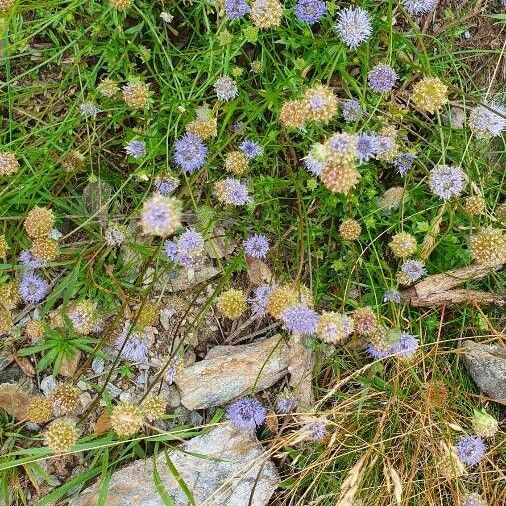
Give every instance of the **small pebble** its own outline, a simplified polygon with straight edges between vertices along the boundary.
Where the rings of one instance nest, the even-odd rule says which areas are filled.
[[[108,391],[112,398],[115,398],[119,396],[122,392],[120,388],[119,388],[115,385],[111,383],[108,383],[106,387],[107,392]]]
[[[45,396],[49,396],[56,387],[57,382],[53,375],[49,375],[42,379],[40,383],[40,389],[41,389]]]
[[[91,367],[94,373],[99,374],[101,374],[104,370],[105,365],[105,361],[99,357],[95,357],[92,362]]]

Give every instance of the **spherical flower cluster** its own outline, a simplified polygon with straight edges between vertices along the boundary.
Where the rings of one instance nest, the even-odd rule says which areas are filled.
[[[418,280],[426,274],[427,272],[424,262],[420,260],[415,260],[411,259],[405,261],[401,267],[401,272],[408,278],[410,282],[414,282]]]
[[[75,421],[69,418],[62,418],[55,420],[50,424],[46,430],[44,440],[44,444],[50,448],[55,453],[62,453],[70,451],[73,446],[76,442],[78,438],[78,432]]]
[[[249,204],[253,202],[253,198],[249,195],[247,186],[236,179],[232,178],[228,178],[224,180],[215,182],[213,188],[217,199],[224,204],[227,204],[236,206]]]
[[[13,309],[17,306],[20,301],[19,292],[19,286],[17,282],[11,281],[0,285],[0,305],[7,309]]]
[[[394,289],[390,289],[392,290],[388,290],[384,293],[383,300],[385,302],[401,303],[401,295],[399,291]]]
[[[363,110],[359,100],[355,99],[345,99],[342,103],[341,115],[346,122],[350,123],[358,121],[362,118],[363,114]]]
[[[115,348],[121,355],[123,359],[133,363],[141,363],[146,361],[149,349],[147,332],[132,330],[131,324],[127,323],[118,337],[115,344]]]
[[[424,77],[414,86],[412,94],[412,99],[415,105],[419,110],[428,112],[433,114],[448,102],[448,87],[442,83],[439,78],[428,77]]]
[[[397,342],[391,346],[385,349],[382,347],[379,348],[371,343],[367,345],[366,351],[372,358],[379,359],[394,355],[404,358],[409,358],[415,354],[419,346],[418,339],[413,335],[408,334],[404,332],[399,332]]]
[[[26,231],[31,238],[47,237],[50,233],[54,226],[55,219],[54,214],[51,210],[45,207],[39,207],[37,206],[30,211],[26,217],[24,223],[24,227]]]
[[[470,493],[472,494],[465,494],[462,499],[460,505],[461,506],[488,506],[486,502],[484,501],[480,495],[475,493]]]
[[[481,229],[471,237],[469,246],[471,255],[475,261],[479,264],[490,266],[496,266],[500,265],[506,261],[506,237],[500,229],[493,228],[489,226]]]
[[[243,430],[254,430],[259,427],[264,423],[267,414],[267,410],[261,402],[252,397],[244,397],[232,403],[227,410],[227,417],[234,426]]]
[[[326,429],[326,424],[324,420],[316,420],[307,424],[304,428],[306,434],[308,439],[314,441],[319,441],[323,440],[327,432]]]
[[[15,154],[11,152],[0,152],[0,176],[6,176],[11,175],[15,173],[19,170],[19,163],[16,158]]]
[[[281,318],[286,326],[287,330],[293,333],[300,333],[309,335],[316,333],[317,326],[319,317],[317,312],[303,305],[297,305],[295,306],[291,306],[284,309],[281,314]]]
[[[201,168],[205,163],[208,153],[208,149],[204,142],[197,136],[193,134],[185,134],[176,141],[174,147],[174,163],[185,173],[192,173]]]
[[[19,293],[22,299],[27,303],[37,303],[45,298],[49,290],[49,285],[43,278],[32,272],[28,272],[22,276],[19,286]]]
[[[394,166],[397,170],[399,174],[403,177],[412,169],[414,162],[416,158],[416,155],[411,153],[403,153],[401,152],[396,155],[392,162]]]
[[[309,119],[310,119],[318,123],[327,124],[333,117],[337,115],[338,109],[338,100],[332,89],[328,86],[318,84],[306,90],[304,94],[304,100],[307,104],[305,109],[309,112]]]
[[[13,319],[11,310],[7,309],[0,305],[0,335],[8,334],[12,331],[13,323]]]
[[[106,242],[109,246],[114,247],[121,245],[125,239],[125,234],[126,230],[120,225],[114,223],[110,223],[104,233],[104,238]]]
[[[369,39],[372,33],[372,27],[369,13],[364,9],[360,7],[349,7],[339,11],[339,18],[336,29],[343,42],[350,48],[354,49]]]
[[[307,23],[310,25],[312,25],[316,23],[325,15],[327,8],[325,1],[321,0],[299,0],[294,7],[294,11],[295,15],[299,21]]]
[[[307,102],[303,100],[290,100],[283,103],[280,111],[279,118],[280,123],[285,127],[297,129],[302,129],[309,116],[309,106]]]
[[[466,213],[471,216],[476,216],[485,213],[486,209],[486,202],[484,198],[480,196],[471,196],[466,198],[463,206]]]
[[[28,338],[34,343],[40,341],[44,336],[46,328],[44,324],[41,320],[31,320],[26,323],[25,329],[25,333]]]
[[[356,152],[359,162],[362,163],[368,162],[371,158],[375,158],[380,151],[380,140],[378,136],[374,133],[360,132],[356,137]]]
[[[250,9],[248,3],[244,0],[225,0],[225,8],[226,16],[230,19],[234,19],[239,18],[244,16],[248,13]]]
[[[27,410],[26,418],[30,421],[34,423],[41,424],[48,422],[53,416],[53,406],[51,400],[41,395],[33,398],[28,405]]]
[[[143,82],[139,81],[131,81],[122,87],[123,99],[126,104],[133,109],[143,109],[148,106],[151,93],[149,89],[149,85]]]
[[[494,215],[495,217],[499,223],[506,224],[506,202],[497,205],[496,210],[495,208]]]
[[[397,136],[397,131],[395,127],[391,125],[387,125],[381,129],[377,138],[376,159],[389,162],[393,162],[397,156],[399,151],[399,147],[396,140]]]
[[[360,336],[369,336],[373,333],[377,331],[379,325],[375,314],[370,307],[364,307],[356,310],[353,314],[353,321],[355,332]]]
[[[343,239],[350,241],[355,241],[359,238],[361,231],[361,226],[359,222],[353,219],[345,219],[339,227],[339,231]]]
[[[266,313],[266,309],[269,297],[275,286],[267,284],[263,284],[256,288],[255,287],[253,299],[249,300],[251,304],[251,309],[253,314],[263,317]]]
[[[403,4],[407,11],[410,15],[415,16],[428,13],[433,9],[436,3],[436,0],[402,0]]]
[[[145,143],[139,140],[132,139],[125,145],[124,149],[126,153],[136,159],[145,156],[147,152]]]
[[[191,227],[185,231],[176,241],[167,241],[164,246],[165,251],[167,255],[171,260],[184,266],[189,266],[194,264],[198,261],[204,250],[204,239],[202,235]]]
[[[385,93],[389,91],[394,87],[395,83],[398,78],[397,74],[391,66],[387,64],[378,64],[368,73],[368,77],[369,85],[373,91],[380,93]]]
[[[186,132],[197,136],[203,140],[211,139],[217,136],[217,118],[210,118],[202,119],[198,118],[189,123],[186,128]]]
[[[280,26],[283,12],[283,8],[279,1],[280,0],[253,0],[251,5],[250,16],[255,26],[261,29],[271,28]]]
[[[80,397],[81,392],[78,388],[70,384],[60,384],[51,393],[51,400],[53,407],[54,416],[60,416],[75,413],[80,405],[79,395]]]
[[[295,410],[297,406],[297,402],[293,394],[289,391],[285,389],[278,397],[276,403],[276,411],[282,414],[286,414],[290,413]]]
[[[71,304],[67,312],[67,316],[72,324],[73,328],[78,334],[87,335],[91,333],[95,326],[96,320],[96,315],[95,304],[89,298],[84,300],[78,301]]]
[[[161,419],[165,414],[167,402],[165,400],[161,395],[156,395],[158,396],[153,396],[145,400],[141,407],[144,418],[149,422]]]
[[[108,78],[103,78],[97,86],[98,91],[104,96],[108,98],[113,98],[119,91],[119,87],[117,82],[112,79]]]
[[[133,2],[133,0],[109,0],[111,5],[111,6],[120,11],[125,11],[129,8],[130,8]]]
[[[314,155],[310,153],[305,157],[303,159],[304,165],[308,172],[317,177],[320,177],[325,166],[323,162],[314,157]]]
[[[378,206],[382,211],[387,213],[391,211],[399,208],[405,197],[405,189],[402,187],[392,187],[387,189],[382,196],[378,197],[377,202]]]
[[[256,142],[252,140],[246,139],[239,146],[241,151],[250,159],[256,158],[262,154],[262,147]]]
[[[269,250],[269,242],[266,236],[261,234],[257,234],[252,236],[245,240],[243,244],[246,255],[252,258],[263,259],[266,257]]]
[[[476,434],[481,437],[487,438],[491,438],[495,436],[499,429],[499,427],[497,419],[489,414],[484,410],[474,410],[472,420],[471,420],[473,428]]]
[[[225,170],[232,173],[236,175],[241,175],[247,170],[248,166],[249,160],[245,153],[239,150],[235,150],[228,153],[225,160]]]
[[[218,298],[216,307],[220,314],[229,319],[237,319],[246,311],[247,307],[246,298],[242,290],[234,289],[229,289],[221,294]]]
[[[238,89],[236,84],[234,80],[227,76],[225,76],[218,79],[214,84],[215,93],[220,100],[227,102],[231,100],[236,97],[238,93]]]
[[[460,195],[464,190],[467,178],[463,170],[458,167],[454,167],[445,165],[436,165],[429,175],[429,185],[432,192],[437,196],[444,200],[448,200],[452,197]]]
[[[0,12],[7,12],[12,6],[14,2],[14,0],[0,0]]]
[[[143,414],[141,408],[131,403],[126,402],[118,404],[113,408],[110,419],[112,428],[118,436],[130,436],[139,432],[144,422]]]
[[[79,107],[81,115],[85,118],[94,118],[101,112],[103,112],[92,102],[84,102]]]
[[[43,263],[54,261],[58,257],[59,253],[59,249],[57,241],[51,239],[47,237],[42,237],[34,240],[31,246],[30,250],[34,257],[34,258],[39,260]]]
[[[496,104],[487,104],[487,107],[483,106],[478,106],[472,109],[469,116],[469,124],[472,131],[478,139],[487,139],[500,136],[506,128],[506,107]]]
[[[326,157],[325,160],[326,164],[336,164],[351,163],[357,158],[357,138],[355,135],[346,133],[335,133],[324,143]]]
[[[66,154],[62,161],[62,167],[68,172],[73,173],[78,171],[82,168],[85,158],[85,157],[79,150],[73,150]]]
[[[333,344],[342,344],[346,339],[349,336],[353,333],[354,327],[353,320],[346,316],[335,312],[323,312],[319,318],[317,326],[316,334],[322,341]]]
[[[154,185],[157,192],[165,196],[169,195],[171,193],[178,187],[180,183],[178,178],[174,176],[168,175],[161,175],[156,177]]]
[[[282,285],[274,288],[271,292],[268,297],[266,308],[268,314],[277,319],[281,318],[283,311],[289,307],[297,305],[300,301],[305,306],[311,305],[311,295],[306,287],[301,287],[300,292],[292,285]]]
[[[415,237],[408,233],[404,232],[401,232],[393,236],[389,244],[390,248],[395,256],[402,258],[406,258],[414,254],[416,250],[417,246],[417,242]]]
[[[4,259],[7,255],[7,251],[9,248],[7,241],[4,234],[0,234],[0,258]]]
[[[159,194],[155,194],[143,203],[140,221],[143,233],[148,235],[165,236],[172,234],[181,226],[181,207],[180,203],[177,199]]]
[[[334,193],[341,193],[345,195],[359,183],[360,178],[360,174],[353,164],[348,162],[343,163],[329,164],[325,166],[322,172],[321,177],[322,182],[328,189]]]
[[[460,438],[455,446],[456,453],[461,462],[466,465],[471,466],[478,464],[484,455],[487,447],[481,437],[474,435],[470,436],[463,436]]]

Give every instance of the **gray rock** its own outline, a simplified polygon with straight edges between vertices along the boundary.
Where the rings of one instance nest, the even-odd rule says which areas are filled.
[[[40,388],[44,394],[45,396],[49,396],[56,387],[57,382],[53,375],[50,375],[43,378],[40,383]]]
[[[90,393],[88,392],[83,392],[79,397],[80,402],[83,409],[84,409],[91,403],[92,399],[92,397]]]
[[[102,374],[104,370],[105,364],[104,360],[98,357],[95,357],[92,362],[91,367],[94,373],[98,374]]]
[[[112,383],[108,383],[106,386],[106,389],[112,398],[115,398],[119,396],[122,392],[122,390],[118,387]]]
[[[239,431],[230,424],[226,423],[213,428],[210,432],[182,444],[181,451],[170,451],[170,459],[191,492],[196,504],[200,506],[262,506],[267,505],[279,481],[277,470],[270,460],[266,459],[263,448],[252,431]],[[137,461],[113,474],[109,484],[105,506],[164,506],[153,482],[153,459]],[[164,455],[160,455],[156,462],[158,473],[165,489],[172,498],[176,506],[185,506],[190,503],[168,468]],[[93,506],[97,503],[98,487],[94,485],[72,500],[69,506]]]
[[[81,380],[76,383],[77,389],[78,387],[81,391],[85,391],[88,390],[88,386],[86,382],[82,380]]]
[[[122,391],[119,396],[119,400],[122,402],[128,402],[132,401],[133,397],[132,392],[128,391]]]
[[[19,366],[15,363],[10,364],[12,365],[7,365],[4,369],[0,371],[0,383],[12,383],[16,382],[23,377],[23,373]]]
[[[174,385],[168,385],[163,383],[160,393],[167,402],[168,406],[172,408],[176,408],[180,405],[181,401],[180,394],[178,388]]]
[[[464,355],[464,362],[473,379],[482,391],[491,398],[500,403],[506,404],[506,347],[496,344],[482,344],[469,340],[464,343],[463,349]]]
[[[279,334],[265,340],[246,345],[224,346],[216,346],[207,354],[206,358],[190,367],[185,368],[181,373],[177,374],[174,382],[181,391],[181,402],[187,409],[192,410],[200,409],[223,405],[240,396],[265,389],[273,385],[287,373],[290,359],[287,345]]]
[[[183,269],[178,272],[174,278],[171,273],[161,275],[155,286],[155,289],[167,293],[173,293],[188,290],[199,284],[209,280],[218,275],[221,271],[213,266],[211,265],[205,265],[200,269],[195,272],[193,278],[189,281],[186,271]]]

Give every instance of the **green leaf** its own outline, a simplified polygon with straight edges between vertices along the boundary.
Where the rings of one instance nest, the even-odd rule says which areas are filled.
[[[107,497],[111,475],[108,464],[109,464],[109,452],[108,448],[106,448],[102,457],[102,471],[100,483],[99,495],[97,499],[97,506],[105,506],[105,502]]]
[[[192,506],[196,506],[196,504],[192,493],[186,484],[184,480],[177,469],[172,462],[167,452],[165,450],[164,452],[166,460],[167,466],[169,470],[185,495]]]
[[[170,495],[167,491],[162,481],[157,468],[156,463],[158,452],[158,443],[156,444],[153,460],[153,478],[156,489],[165,506],[175,506],[174,501]]]

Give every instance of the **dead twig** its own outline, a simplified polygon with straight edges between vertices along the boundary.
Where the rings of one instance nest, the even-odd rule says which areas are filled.
[[[476,264],[440,274],[430,276],[411,287],[401,291],[401,296],[403,300],[417,307],[437,306],[445,304],[490,304],[502,307],[506,307],[506,293],[494,293],[461,288],[456,288],[460,285],[467,282],[480,279],[495,271],[500,269],[503,265],[491,266],[487,266]]]

